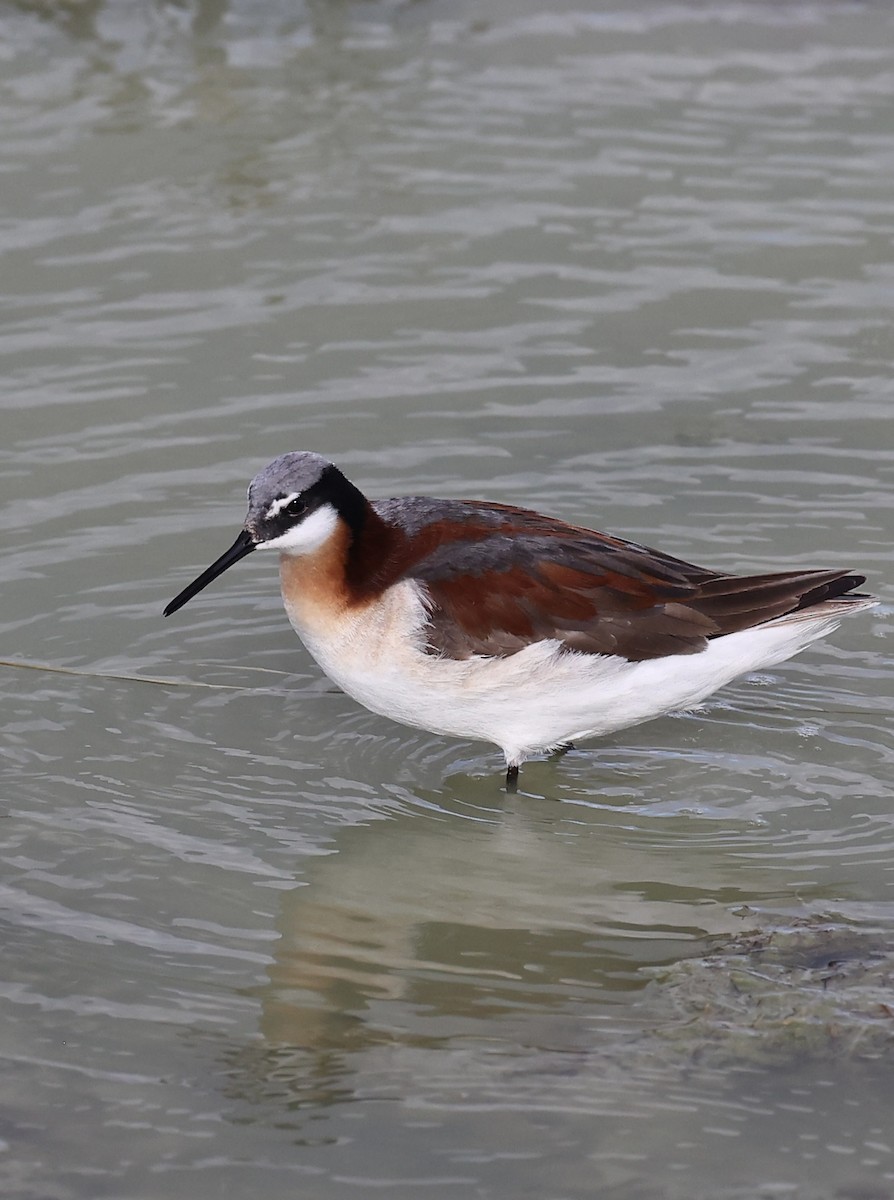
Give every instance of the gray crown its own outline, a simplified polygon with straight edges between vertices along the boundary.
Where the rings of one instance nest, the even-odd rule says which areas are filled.
[[[303,493],[320,481],[325,469],[333,465],[320,455],[310,452],[290,452],[276,458],[253,477],[248,489],[249,513],[266,512],[272,502],[279,497],[293,493]]]

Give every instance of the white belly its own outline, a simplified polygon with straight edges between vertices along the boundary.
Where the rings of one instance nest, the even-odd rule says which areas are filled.
[[[459,661],[424,653],[426,610],[419,586],[407,580],[389,589],[373,606],[334,617],[284,601],[291,624],[323,671],[348,694],[371,710],[408,725],[443,734],[495,743],[502,748],[508,763],[520,763],[530,755],[568,742],[604,735],[671,711],[695,705],[738,675],[783,661],[838,624],[840,613],[817,610],[809,616],[803,613],[712,640],[703,652],[632,663],[619,657],[563,652],[556,641],[540,642],[505,658],[475,657]]]

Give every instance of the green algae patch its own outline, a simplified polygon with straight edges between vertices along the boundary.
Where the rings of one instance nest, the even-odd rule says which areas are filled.
[[[883,933],[838,923],[804,920],[785,928],[751,931],[717,944],[707,955],[648,970],[652,979],[643,1000],[658,1020],[651,1032],[663,1041],[674,1043],[697,1059],[713,1065],[770,1065],[793,1060],[807,1061],[837,1057],[878,1059],[894,1052],[894,943]]]

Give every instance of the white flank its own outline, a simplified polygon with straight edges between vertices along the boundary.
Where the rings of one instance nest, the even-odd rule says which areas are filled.
[[[505,658],[474,657],[460,661],[425,654],[426,597],[419,585],[409,580],[391,587],[374,605],[337,616],[323,628],[312,626],[286,601],[290,621],[323,671],[352,697],[371,710],[408,725],[443,734],[497,743],[509,764],[521,763],[530,755],[568,742],[601,736],[672,711],[694,706],[737,676],[784,661],[836,627],[843,616],[872,604],[835,600],[743,631],[711,640],[703,652],[632,663],[622,658],[561,651],[557,641],[543,641]],[[285,537],[302,532],[310,520]],[[286,553],[303,552],[282,546]]]
[[[298,556],[314,553],[330,538],[337,528],[339,519],[334,507],[325,503],[279,537],[258,543],[257,549],[274,549],[283,554]]]

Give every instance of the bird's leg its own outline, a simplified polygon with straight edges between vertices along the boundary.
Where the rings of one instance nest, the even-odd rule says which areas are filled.
[[[517,791],[518,784],[519,768],[518,764],[509,764],[506,776],[506,789],[508,793],[513,794]]]

